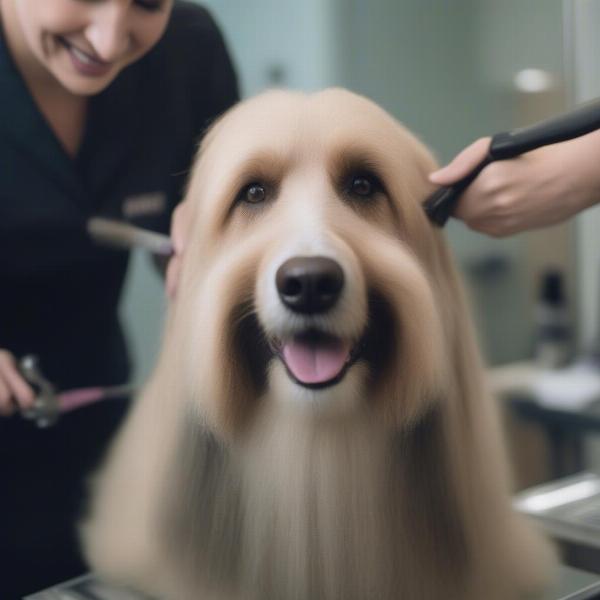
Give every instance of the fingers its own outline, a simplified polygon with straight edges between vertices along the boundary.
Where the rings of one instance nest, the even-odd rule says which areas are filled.
[[[171,227],[171,236],[174,250],[174,254],[171,258],[167,267],[166,274],[166,290],[167,296],[171,299],[175,298],[179,282],[182,257],[185,247],[189,221],[190,203],[183,201],[175,209],[173,213]]]
[[[167,297],[170,299],[175,299],[179,281],[181,265],[181,257],[175,254],[170,260],[166,272],[166,280],[165,284]]]
[[[189,203],[184,201],[179,204],[175,209],[172,216],[171,227],[171,235],[176,255],[182,254],[185,245],[185,241],[189,219],[190,206]]]
[[[1,378],[0,381],[0,417],[12,415],[15,409],[15,405],[12,399],[12,395],[8,387]]]
[[[449,185],[463,178],[473,171],[473,169],[483,161],[488,152],[491,139],[490,137],[485,137],[479,139],[464,149],[446,166],[430,174],[429,177],[430,181],[439,185]]]
[[[456,218],[464,222],[466,226],[473,230],[495,238],[505,237],[517,233],[526,228],[520,221],[520,214],[518,209],[515,205],[515,198],[509,194],[497,191],[486,191],[490,186],[487,181],[483,183],[473,184],[461,197],[453,214]]]
[[[21,375],[17,367],[16,362],[12,354],[5,350],[0,350],[0,415],[4,416],[8,416],[14,413],[17,407],[28,408],[33,404],[35,396],[33,390]]]
[[[584,136],[569,141],[540,148],[512,159],[493,162],[485,167],[463,193],[454,212],[454,216],[463,221],[469,228],[494,237],[502,237],[529,230],[550,226],[563,221],[599,200],[600,174],[594,159],[600,144],[600,133],[597,139]],[[458,154],[450,164],[430,175],[430,181],[444,185],[452,184],[466,175],[483,160],[489,149],[490,138],[481,138]],[[588,164],[589,155],[593,157]]]
[[[508,237],[526,230],[518,220],[509,218],[503,219],[491,217],[493,218],[484,218],[465,221],[465,224],[472,230],[494,238],[501,238]]]

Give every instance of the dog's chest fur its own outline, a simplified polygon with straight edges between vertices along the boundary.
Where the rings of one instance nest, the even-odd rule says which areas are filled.
[[[201,588],[236,590],[231,597],[247,600],[270,599],[399,599],[398,589],[428,597],[432,569],[437,573],[436,590],[449,561],[430,553],[431,535],[437,538],[434,542],[454,552],[451,563],[457,569],[462,562],[462,546],[445,515],[425,519],[432,502],[404,504],[398,485],[404,450],[411,455],[410,444],[398,444],[398,437],[385,433],[370,420],[322,421],[283,412],[259,420],[251,434],[233,447],[222,444],[209,433],[187,426],[180,458],[179,482],[171,489],[178,490],[167,521],[176,563],[188,573],[196,573]]]

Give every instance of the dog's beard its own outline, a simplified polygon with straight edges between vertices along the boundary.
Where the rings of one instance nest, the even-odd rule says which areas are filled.
[[[228,589],[252,600],[267,598],[319,598],[327,591],[327,598],[350,600],[372,597],[391,600],[408,580],[419,581],[423,591],[439,584],[427,580],[432,568],[446,582],[457,586],[468,563],[452,490],[448,484],[439,413],[432,409],[413,430],[401,437],[391,432],[384,436],[376,420],[320,421],[316,427],[306,420],[298,420],[287,411],[259,419],[254,432],[233,443],[224,443],[210,432],[195,425],[192,418],[184,419],[177,463],[173,470],[163,528],[175,566],[183,571],[182,585],[190,586],[190,575],[207,588]],[[423,565],[406,551],[406,539],[418,557],[417,548],[434,561]],[[423,479],[421,472],[438,469],[441,475],[433,480]],[[410,486],[410,495],[403,486]]]

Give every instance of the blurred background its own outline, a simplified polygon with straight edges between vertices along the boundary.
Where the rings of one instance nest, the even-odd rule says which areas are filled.
[[[278,0],[208,0],[202,3],[209,8],[221,27],[236,64],[243,96],[248,97],[274,85],[309,91],[333,85],[344,86],[374,99],[423,139],[442,164],[475,138],[530,124],[600,95],[600,0],[312,0],[289,2]],[[565,333],[562,351],[572,362],[595,351],[598,332],[600,253],[600,209],[591,209],[567,225],[505,239],[493,239],[475,233],[455,221],[446,232],[469,289],[483,352],[490,367],[499,368],[504,377],[500,396],[522,399],[512,385],[516,380],[514,365],[530,370],[550,365],[540,365],[540,307],[551,297],[560,310]],[[524,487],[600,464],[600,451],[593,435],[600,430],[600,417],[591,429],[586,426],[580,431],[566,430],[565,438],[558,439],[543,416],[522,413],[507,409],[507,424],[517,466],[517,485]],[[143,380],[151,369],[159,343],[164,308],[163,287],[146,255],[136,254],[122,310],[132,343],[138,381]]]

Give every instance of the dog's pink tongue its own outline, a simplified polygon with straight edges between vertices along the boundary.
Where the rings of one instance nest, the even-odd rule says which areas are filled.
[[[329,341],[325,344],[312,343],[301,340],[295,340],[285,343],[283,349],[283,357],[287,366],[298,380],[304,383],[322,383],[334,379],[342,370],[350,353],[350,345],[341,340]]]

